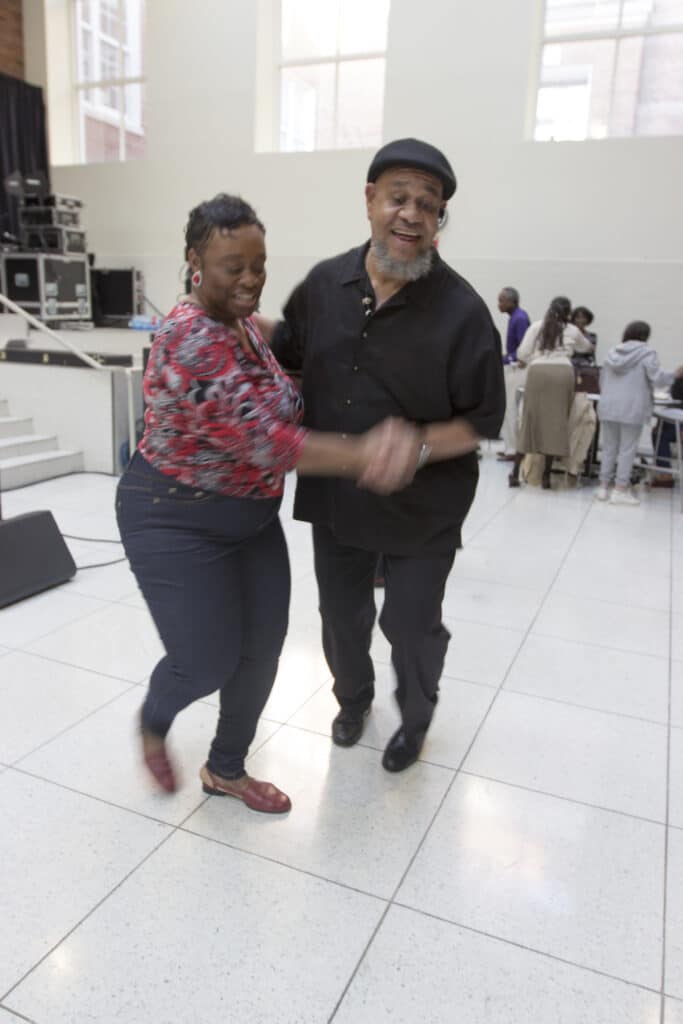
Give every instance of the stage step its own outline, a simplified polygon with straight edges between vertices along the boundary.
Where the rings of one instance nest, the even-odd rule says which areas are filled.
[[[9,415],[0,415],[0,438],[4,438],[29,434],[33,432],[33,423],[31,418],[25,418],[13,417]]]
[[[31,417],[11,417],[7,400],[0,398],[0,490],[10,490],[68,474],[84,470],[83,452],[58,449],[58,439],[55,435],[35,434]]]
[[[56,451],[42,452],[16,457],[0,458],[0,490],[6,491],[65,475],[84,471],[83,452],[75,451]]]
[[[58,446],[56,435],[27,434],[0,438],[0,460],[10,458],[56,450]]]

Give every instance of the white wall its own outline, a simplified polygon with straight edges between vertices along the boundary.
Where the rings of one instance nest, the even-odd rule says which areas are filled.
[[[537,144],[527,140],[533,104],[541,14],[541,0],[392,0],[385,107],[385,139],[414,133],[441,146],[451,158],[460,184],[451,206],[451,220],[441,240],[441,254],[480,288],[494,311],[497,291],[505,283],[519,286],[525,307],[536,317],[559,291],[594,309],[603,352],[631,318],[652,321],[658,346],[667,363],[683,363],[683,292],[681,288],[683,220],[683,138],[666,138]],[[262,308],[274,313],[294,283],[315,260],[362,241],[366,234],[362,189],[371,154],[367,150],[310,154],[255,154],[253,143],[256,99],[257,5],[253,0],[196,0],[190,8],[184,0],[147,0],[147,91],[148,159],[134,164],[55,168],[55,188],[85,198],[89,239],[100,265],[138,265],[145,271],[149,297],[166,308],[180,290],[183,226],[190,206],[220,189],[239,192],[255,204],[268,227],[269,277]]]
[[[32,418],[35,433],[57,436],[60,449],[83,452],[83,463],[85,471],[118,474],[121,470],[120,445],[129,438],[128,404],[128,388],[125,373],[121,370],[100,370],[8,362],[2,364],[2,395],[8,401],[11,417]],[[131,370],[134,414],[136,419],[142,415],[142,369]]]
[[[25,80],[30,83],[47,89],[47,68],[44,55],[46,42],[45,33],[46,29],[43,4],[43,0],[23,0],[22,9],[23,21]]]

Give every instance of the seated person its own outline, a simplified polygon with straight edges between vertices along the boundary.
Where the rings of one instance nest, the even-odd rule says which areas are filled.
[[[653,428],[652,435],[653,448],[656,446],[656,465],[670,470],[671,462],[671,445],[676,444],[676,427],[674,423],[662,422],[660,431],[658,425]],[[674,480],[670,472],[663,472],[652,478],[651,487],[663,487],[670,488],[674,487]],[[671,388],[671,398],[679,403],[683,408],[683,379],[677,377]],[[683,428],[680,428],[678,442],[679,444],[683,443]]]
[[[598,336],[595,332],[588,330],[588,327],[593,323],[594,315],[587,307],[581,306],[577,306],[572,312],[570,322],[576,326],[591,343],[594,349],[597,345]]]

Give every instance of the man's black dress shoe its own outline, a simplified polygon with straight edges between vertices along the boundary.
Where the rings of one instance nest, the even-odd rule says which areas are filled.
[[[402,771],[417,761],[423,742],[407,735],[403,727],[400,727],[390,740],[384,752],[381,765],[389,772],[398,772]]]
[[[341,709],[332,722],[332,739],[337,746],[349,747],[358,742],[364,730],[365,721],[371,708],[353,708],[347,707]]]

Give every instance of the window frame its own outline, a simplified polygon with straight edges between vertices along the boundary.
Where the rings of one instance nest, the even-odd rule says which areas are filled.
[[[390,2],[387,18],[387,42],[384,50],[371,50],[345,55],[339,54],[340,22],[341,4],[338,10],[335,55],[327,57],[293,58],[285,59],[282,53],[282,0],[278,0],[273,5],[274,9],[272,26],[273,56],[274,74],[273,79],[273,104],[272,135],[271,139],[272,151],[284,153],[319,152],[331,151],[329,148],[320,148],[291,150],[282,148],[281,141],[283,128],[282,123],[282,72],[289,68],[328,66],[334,65],[333,108],[332,136],[336,143],[338,137],[339,119],[339,87],[340,65],[371,60],[383,60],[386,83],[386,66],[388,50],[388,25],[391,11]],[[334,145],[332,151],[343,150],[350,147]]]
[[[546,30],[546,17],[549,0],[540,0],[540,44],[538,50],[539,54],[534,78],[533,103],[530,112],[530,133],[533,141],[543,143],[550,141],[560,142],[567,141],[601,141],[587,134],[581,140],[549,139],[537,139],[536,134],[538,127],[538,103],[540,90],[543,86],[544,54],[546,46],[558,45],[579,42],[614,42],[615,46],[614,58],[612,63],[609,99],[608,129],[604,138],[642,138],[651,136],[634,133],[627,135],[614,135],[610,133],[617,81],[620,47],[622,40],[631,38],[642,39],[683,34],[683,14],[679,22],[648,26],[647,24],[635,28],[623,27],[625,7],[628,0],[618,0],[617,28],[599,29],[548,34]],[[673,133],[664,137],[679,137],[682,133]]]
[[[89,0],[91,21],[82,21],[80,14],[79,0],[70,0],[70,15],[73,39],[73,115],[77,129],[80,162],[86,163],[85,126],[85,117],[89,114],[97,120],[118,127],[118,162],[126,162],[126,134],[132,133],[144,138],[145,132],[142,120],[133,120],[127,116],[125,106],[125,90],[128,85],[145,85],[145,74],[125,76],[124,71],[126,58],[131,55],[131,47],[126,38],[121,38],[123,28],[126,23],[126,0],[117,0],[119,39],[100,29],[100,0]],[[92,66],[96,76],[87,80],[81,76],[81,34],[84,29],[91,33],[92,53]],[[100,58],[102,43],[115,47],[117,52],[117,74],[106,78],[97,77],[101,68]],[[119,88],[120,106],[118,110],[100,99],[109,88]],[[143,44],[141,44],[140,64],[143,69]],[[80,102],[82,94],[84,110],[82,117]],[[143,6],[140,18],[145,18]],[[94,99],[86,97],[89,91]],[[144,5],[144,0],[138,0],[139,4]]]

